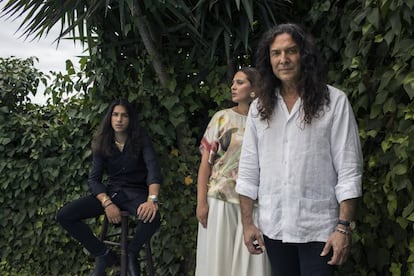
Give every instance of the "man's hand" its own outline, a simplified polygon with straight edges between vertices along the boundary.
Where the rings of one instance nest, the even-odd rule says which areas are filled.
[[[351,236],[348,234],[341,233],[337,231],[336,231],[331,234],[331,235],[325,245],[321,253],[321,256],[325,256],[329,253],[332,248],[333,252],[333,255],[331,259],[328,263],[330,265],[341,265],[345,263],[349,255],[351,246]]]
[[[207,203],[202,203],[204,204],[199,203],[201,204],[197,204],[196,215],[198,220],[202,225],[205,229],[207,226],[207,221],[209,209],[209,207]]]
[[[117,224],[120,223],[121,219],[121,213],[119,208],[113,203],[111,203],[111,204],[104,209],[104,210],[109,222],[113,224]]]
[[[259,230],[254,224],[251,224],[243,227],[244,241],[244,242],[247,247],[248,251],[252,254],[261,254],[263,253],[265,249],[265,245],[262,237],[262,233]]]
[[[150,201],[149,201],[142,203],[137,209],[137,213],[138,219],[142,220],[144,223],[153,221],[156,215],[158,208],[158,204],[154,202]]]

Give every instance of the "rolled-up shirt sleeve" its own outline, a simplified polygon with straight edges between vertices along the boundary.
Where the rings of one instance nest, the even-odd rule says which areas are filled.
[[[258,196],[258,192],[260,179],[259,156],[258,155],[258,140],[256,128],[252,119],[252,109],[256,110],[255,105],[256,101],[255,101],[249,111],[246,123],[246,127],[243,140],[239,164],[238,175],[236,187],[236,192],[240,194],[248,197],[254,200],[256,200]]]
[[[92,167],[89,176],[88,180],[89,188],[90,192],[95,196],[101,193],[105,193],[106,192],[106,188],[104,184],[102,182],[102,178],[104,167],[104,161],[105,163],[103,156],[102,156],[98,154],[94,154],[93,158]]]
[[[163,179],[162,180],[162,176],[160,166],[154,149],[151,140],[148,135],[144,131],[143,133],[143,156],[146,168],[148,173],[146,183],[147,181],[147,185],[154,184],[154,183],[161,184]]]
[[[362,180],[363,160],[362,153],[358,131],[358,127],[351,107],[346,97],[342,96],[336,103],[335,112],[332,127],[331,138],[331,147],[333,163],[335,169],[337,173],[338,180],[335,188],[335,192],[338,202],[349,199],[360,197],[362,193]]]

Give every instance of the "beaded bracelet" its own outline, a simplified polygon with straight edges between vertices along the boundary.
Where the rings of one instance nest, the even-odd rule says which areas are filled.
[[[338,227],[336,229],[337,233],[338,232],[345,235],[350,235],[350,232]]]

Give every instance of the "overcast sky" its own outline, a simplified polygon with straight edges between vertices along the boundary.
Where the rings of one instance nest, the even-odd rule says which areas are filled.
[[[53,41],[58,37],[59,29],[57,28],[50,31],[47,37],[44,37],[30,41],[34,38],[25,39],[25,37],[19,37],[22,35],[22,31],[16,32],[23,18],[20,18],[14,20],[1,17],[2,13],[0,13],[0,57],[6,58],[12,56],[23,58],[34,56],[38,58],[39,62],[34,66],[46,74],[50,71],[65,72],[65,60],[70,59],[76,66],[78,60],[76,56],[82,55],[83,48],[79,44],[75,45],[72,40],[61,40],[58,46]],[[42,103],[46,100],[40,95],[36,95],[35,99],[32,101],[38,103]],[[0,10],[1,10],[5,3],[0,3]]]

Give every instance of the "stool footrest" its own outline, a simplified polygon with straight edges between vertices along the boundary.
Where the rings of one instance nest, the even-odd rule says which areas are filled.
[[[121,233],[118,233],[114,234],[106,235],[105,238],[107,240],[112,238],[121,236],[123,234]],[[128,239],[132,239],[133,237],[132,235],[128,235],[127,237]],[[118,244],[119,246],[119,243]]]
[[[104,244],[115,246],[119,246],[119,242],[108,241],[106,240],[102,242],[106,243]]]
[[[121,211],[121,218],[122,216],[121,225],[121,232],[117,233],[109,234],[109,236],[107,232],[109,224],[107,217],[105,216],[102,228],[100,235],[100,240],[104,243],[111,246],[116,246],[120,247],[121,251],[121,276],[127,276],[127,241],[134,237],[128,234],[128,228],[129,214],[125,211]],[[151,276],[155,276],[155,271],[152,256],[150,241],[146,241],[144,246],[145,248],[145,258],[138,260],[142,261],[146,261],[147,267],[147,275]],[[121,242],[116,242],[110,239],[117,237],[121,237]]]

